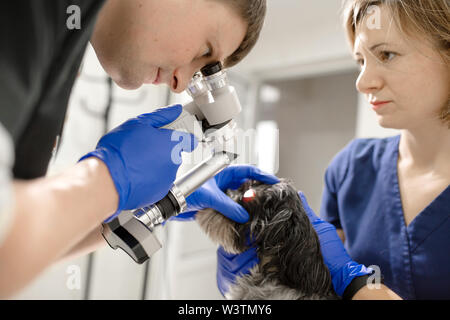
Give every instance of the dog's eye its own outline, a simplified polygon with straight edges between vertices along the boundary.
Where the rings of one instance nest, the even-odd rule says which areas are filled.
[[[256,194],[254,190],[252,189],[248,189],[250,190],[247,190],[244,194],[242,198],[242,201],[247,203],[248,202],[252,201],[255,198]]]

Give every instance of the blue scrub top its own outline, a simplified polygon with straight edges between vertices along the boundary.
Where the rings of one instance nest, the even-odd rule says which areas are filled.
[[[325,185],[320,214],[323,219],[344,230],[346,238],[345,247],[352,259],[367,266],[378,265],[384,277],[385,284],[404,299],[450,299],[450,185],[407,226],[404,219],[397,172],[398,152],[400,136],[381,139],[357,139],[353,141],[336,156],[325,173]]]

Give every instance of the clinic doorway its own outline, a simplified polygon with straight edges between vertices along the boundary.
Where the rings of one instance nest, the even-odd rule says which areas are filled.
[[[352,70],[337,74],[323,75],[299,79],[273,80],[263,82],[259,89],[258,99],[255,112],[255,127],[260,123],[273,122],[278,128],[279,139],[278,150],[277,176],[292,179],[298,189],[303,191],[307,197],[310,205],[319,214],[325,170],[334,156],[350,141],[355,137],[357,121],[358,97],[355,85],[358,73]]]

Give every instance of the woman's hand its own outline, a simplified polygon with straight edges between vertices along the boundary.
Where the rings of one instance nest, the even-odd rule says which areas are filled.
[[[217,251],[217,273],[216,275],[218,288],[224,298],[229,289],[230,285],[234,284],[236,280],[236,277],[244,275],[249,273],[252,267],[259,263],[256,247],[252,247],[244,252],[240,254],[232,254],[225,251],[221,245]]]
[[[330,272],[335,292],[342,297],[348,285],[357,277],[371,274],[373,270],[353,261],[345,249],[342,242],[337,233],[335,227],[331,224],[317,217],[309,205],[304,194],[299,190],[299,195],[302,201],[305,211],[319,238],[321,249],[325,264],[326,264]]]

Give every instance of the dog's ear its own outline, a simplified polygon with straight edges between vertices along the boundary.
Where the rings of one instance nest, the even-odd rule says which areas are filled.
[[[289,187],[284,186],[281,190],[275,191],[273,199],[269,196],[265,205],[268,211],[270,207],[275,211],[270,213],[271,218],[266,224],[263,229],[255,230],[254,234],[257,240],[260,251],[260,260],[264,262],[263,266],[263,272],[269,275],[279,278],[282,284],[295,288],[295,284],[301,284],[302,291],[306,294],[318,293],[318,288],[326,293],[331,282],[331,278],[323,275],[326,269],[321,254],[319,240],[305,212],[297,192],[293,187]]]

